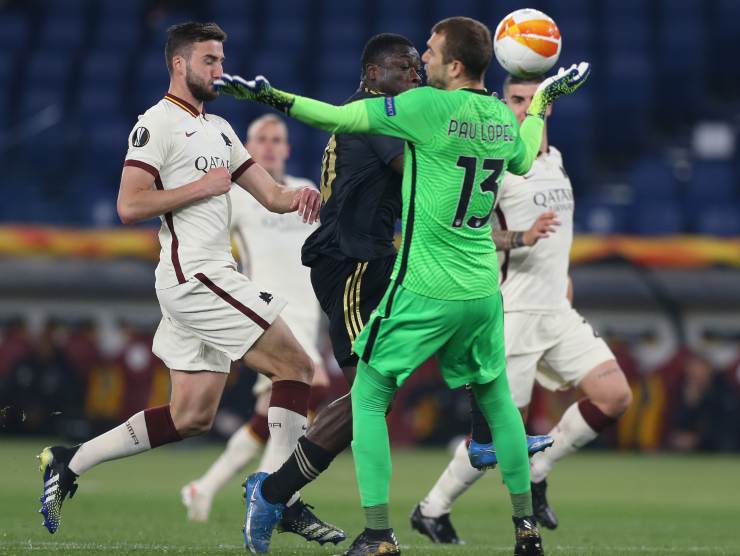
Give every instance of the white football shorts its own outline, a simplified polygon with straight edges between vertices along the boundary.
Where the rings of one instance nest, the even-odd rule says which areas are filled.
[[[163,315],[154,338],[152,350],[170,369],[186,371],[200,371],[204,370],[229,373],[231,361],[240,359],[272,323],[285,307],[286,302],[269,291],[261,288],[236,270],[227,267],[219,270],[196,274],[185,283],[156,291]]]
[[[539,313],[520,311],[504,313],[504,327],[507,361],[507,376],[513,399],[518,408],[529,405],[535,378],[541,386],[553,391],[576,386],[595,367],[615,357],[605,342],[575,309],[569,307],[557,312]]]

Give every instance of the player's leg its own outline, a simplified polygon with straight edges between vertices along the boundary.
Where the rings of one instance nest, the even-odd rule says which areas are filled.
[[[250,367],[272,378],[272,391],[268,413],[268,421],[271,437],[267,448],[270,457],[283,462],[291,455],[307,426],[307,408],[313,369],[312,361],[300,346],[288,326],[278,317],[270,327],[250,349],[244,357],[245,363]],[[272,531],[282,517],[285,504],[272,504],[264,500],[261,494],[263,481],[269,475],[263,471],[250,476],[245,483],[245,496],[248,504],[245,514],[244,536],[247,549],[255,553],[268,552]]]
[[[329,330],[334,354],[351,388],[356,373],[357,357],[352,351],[352,344],[385,292],[393,264],[393,257],[363,263],[338,263],[326,261],[312,268],[311,276],[314,289],[325,313],[329,319]],[[262,491],[266,499],[272,503],[285,503],[298,491],[326,470],[335,457],[349,446],[352,438],[352,409],[349,395],[345,395],[331,403],[319,412],[304,437],[300,439],[296,451],[278,470],[265,480]]]
[[[512,506],[512,519],[515,526],[516,554],[542,554],[541,540],[533,514],[532,499],[530,484],[529,465],[524,427],[520,414],[511,398],[505,372],[490,383],[472,386],[477,399],[491,427],[494,441],[496,445],[500,471],[511,498]]]
[[[308,414],[309,422],[313,421],[312,412],[315,415],[317,407],[322,403],[326,396],[326,392],[328,381],[328,377],[322,363],[314,361],[316,370],[311,387],[311,391],[308,402]],[[263,454],[263,456],[258,466],[259,471],[268,473],[272,473],[282,466],[286,461],[276,459],[274,451],[267,449]],[[267,427],[266,418],[265,416],[265,426]],[[265,405],[265,412],[267,409],[267,405]],[[261,374],[259,378],[264,378]]]
[[[483,413],[490,424],[499,459],[499,466],[505,484],[511,495],[515,518],[531,515],[531,507],[529,467],[523,423],[520,414],[511,398],[505,373],[502,373],[498,378],[485,384],[475,384],[471,385]]]
[[[280,518],[276,525],[279,532],[289,532],[301,536],[308,541],[316,541],[322,544],[329,542],[337,543],[347,538],[344,531],[330,523],[323,521],[312,511],[312,507],[304,502],[300,497],[299,489],[291,490],[288,499],[280,502],[284,507]],[[258,468],[260,473],[266,474],[274,472],[283,465],[289,466],[295,459],[295,454],[299,453],[301,447],[295,444],[291,447],[293,452],[286,461],[285,449],[276,449],[276,443],[271,439],[267,444]],[[322,391],[322,378],[315,375],[307,405],[307,410],[311,412],[311,402],[316,403],[315,393]]]
[[[133,455],[210,430],[227,377],[227,372],[187,372],[171,370],[172,390],[170,404],[140,411],[119,426],[74,448],[66,448],[59,446],[45,448],[39,457],[44,478],[44,488],[41,511],[44,515],[44,524],[52,534],[60,524],[62,503],[67,495],[73,496],[77,488],[75,482],[77,477],[100,463]]]
[[[555,463],[595,439],[599,433],[616,422],[629,406],[632,398],[630,389],[625,376],[615,359],[609,359],[597,365],[580,381],[579,386],[586,396],[566,409],[561,418],[550,434],[556,441],[552,449],[534,458],[532,462],[533,481],[538,482],[545,479]]]
[[[631,401],[631,392],[625,376],[605,342],[595,334],[590,325],[572,309],[563,318],[563,336],[558,344],[545,353],[543,369],[538,375],[538,380],[548,387],[561,387],[567,385],[578,385],[587,396],[567,408],[560,420],[550,433],[555,442],[551,449],[532,458],[531,468],[536,515],[541,523],[548,528],[555,528],[558,523],[556,515],[547,501],[547,477],[555,463],[595,439],[601,431],[613,424],[627,409]]]
[[[520,410],[528,405],[531,395],[537,362],[548,347],[552,345],[552,340],[548,345],[546,336],[540,330],[538,317],[522,312],[509,312],[504,320],[504,330],[507,359],[507,376],[514,401]],[[485,420],[476,407],[474,396],[471,396],[471,411],[472,433],[468,451],[471,464],[478,469],[495,467],[497,460],[495,447],[492,442]],[[530,456],[550,447],[553,441],[548,435],[527,436],[527,443]]]
[[[506,374],[503,310],[501,295],[497,294],[483,299],[458,302],[460,327],[438,353],[441,373],[450,387],[458,387],[469,383],[479,406],[491,429],[500,471],[511,498],[517,553],[540,554],[542,550],[540,537],[533,517],[527,444],[522,418],[512,398]]]
[[[311,388],[306,407],[307,413],[316,408],[316,404],[321,401],[321,395],[328,383],[328,378],[321,362],[318,350],[314,347],[316,343],[316,334],[309,334],[299,321],[295,333],[296,337],[302,337],[307,345],[306,352],[311,359],[316,370],[313,375]],[[290,453],[286,454],[283,447],[271,441],[264,453],[259,468],[262,472],[273,473],[282,466],[288,459]],[[297,495],[290,498],[290,503],[297,501]],[[291,446],[291,452],[296,446],[294,441]],[[304,426],[301,436],[306,431],[306,426]],[[298,487],[291,494],[298,492]],[[280,500],[280,502],[287,503],[287,501]],[[247,359],[251,356],[248,352]]]
[[[370,554],[401,554],[390,523],[388,507],[391,472],[391,457],[386,418],[387,411],[397,387],[395,379],[381,374],[361,360],[351,391],[353,423],[353,433],[352,450],[361,502],[365,516],[365,530],[358,536],[345,554],[351,555]]]
[[[467,443],[464,439],[455,451],[452,459],[428,494],[414,509],[411,516],[411,526],[434,542],[449,543],[459,542],[450,518],[453,503],[473,485],[485,472],[472,466]],[[542,355],[538,352],[530,353],[522,344],[531,344],[528,338],[532,333],[532,324],[522,317],[522,314],[506,314],[504,321],[504,331],[506,346],[506,371],[512,397],[517,407],[521,408],[526,407],[529,403],[534,382],[537,361]],[[487,440],[492,446],[492,439],[487,421],[478,407],[471,389],[467,388],[472,398],[471,405],[472,442],[476,440],[476,428],[478,432],[477,439],[481,444]],[[480,436],[488,432],[488,437]]]
[[[95,438],[80,445],[70,462],[70,468],[75,474],[80,475],[99,463],[128,456],[209,431],[213,422],[227,377],[227,373],[204,371],[195,372],[172,370],[170,374],[171,380],[171,393],[170,404],[138,412],[121,425]]]
[[[157,291],[163,315],[153,341],[153,352],[161,358],[170,369],[181,369],[171,371],[172,390],[170,404],[139,412],[117,427],[74,448],[53,447],[44,450],[40,456],[45,485],[41,511],[45,513],[45,524],[52,533],[58,527],[62,502],[67,494],[73,495],[76,489],[74,482],[78,476],[99,463],[128,456],[202,432],[209,428],[218,405],[230,366],[230,357],[223,352],[203,343],[192,328],[174,318],[169,309],[192,301],[192,293],[200,287],[193,281],[174,288]],[[204,320],[209,316],[205,310],[197,315]],[[55,484],[59,485],[55,491],[49,491]]]
[[[271,378],[273,384],[268,416],[272,442],[285,458],[291,453],[306,424],[307,403],[313,371],[312,361],[297,341],[280,315],[286,304],[279,296],[270,294],[233,269],[221,269],[207,273],[199,273],[179,287],[158,291],[159,301],[176,322],[186,327],[205,344],[227,355],[230,360],[243,359],[247,366]]]
[[[176,317],[193,327],[204,342],[218,347],[234,360],[243,359],[247,366],[271,378],[273,383],[268,417],[273,447],[286,458],[292,451],[306,424],[307,404],[313,372],[313,363],[280,315],[286,304],[285,300],[264,290],[236,271],[222,270],[207,274],[201,273],[194,275],[200,287],[195,288],[188,306],[178,308]],[[201,308],[209,317],[202,323],[195,308]]]
[[[280,468],[282,472],[271,475],[272,483],[266,480],[269,476],[265,473],[259,473],[249,477],[246,486],[248,499],[247,516],[245,524],[245,538],[250,549],[256,552],[262,552],[268,549],[273,528],[279,523],[281,530],[295,532],[310,540],[316,540],[321,543],[328,542],[339,542],[346,537],[342,530],[317,519],[304,504],[300,503],[292,509],[295,519],[291,519],[291,510],[283,516],[284,508],[301,486],[319,474],[313,464],[318,461],[325,470],[334,455],[314,449],[303,436],[297,446],[298,437],[305,431],[300,431],[290,446],[285,443],[282,447],[280,460],[286,463]],[[294,478],[293,487],[286,489],[281,477],[286,474]],[[267,447],[276,445],[274,422],[271,412],[269,419],[273,438]],[[273,385],[273,398],[271,404],[274,408],[276,393],[284,381],[275,381]],[[248,362],[250,366],[261,368],[260,362],[253,359]],[[275,489],[265,488],[265,483],[277,488],[278,495]],[[306,456],[311,457],[311,462],[307,462]],[[262,496],[273,496],[269,500]],[[307,534],[306,528],[313,528]],[[286,498],[281,497],[284,491]]]
[[[184,486],[181,490],[181,498],[188,511],[188,518],[193,521],[207,521],[214,495],[262,450],[269,439],[269,432],[267,416],[271,389],[271,381],[263,375],[258,375],[253,391],[256,397],[253,413],[248,423],[238,428],[229,439],[225,449],[203,475]]]
[[[265,332],[250,348],[245,355],[244,360],[246,365],[272,378],[272,389],[268,411],[268,424],[271,436],[268,448],[274,461],[284,462],[290,455],[307,427],[307,415],[310,386],[313,374],[313,363],[301,347],[284,321],[278,316]]]
[[[264,375],[259,374],[252,390],[256,400],[250,421],[235,431],[229,439],[224,451],[202,477],[190,482],[181,489],[181,498],[188,511],[188,518],[194,521],[207,521],[213,498],[217,492],[261,451],[263,455],[258,466],[259,471],[272,472],[283,463],[274,449],[269,449],[269,431],[267,415],[271,391],[271,380]],[[284,513],[281,523],[285,529],[312,539],[319,533],[324,537],[333,526],[329,526],[317,518],[306,504],[297,499],[290,502]],[[328,377],[322,364],[313,357],[315,364],[315,372],[308,402],[309,417],[324,398]],[[339,535],[341,530],[333,528],[335,534]]]
[[[393,393],[419,365],[446,343],[459,325],[461,315],[449,312],[451,303],[417,295],[403,288],[393,286],[354,345],[361,359],[352,391],[353,421],[353,452],[362,505],[366,515],[366,528],[344,555],[355,556],[379,553],[380,546],[394,554],[399,550],[388,516],[388,485],[390,477],[390,462],[385,415]]]

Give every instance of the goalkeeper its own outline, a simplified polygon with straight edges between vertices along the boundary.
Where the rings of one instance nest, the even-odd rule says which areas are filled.
[[[527,446],[522,420],[511,398],[505,372],[502,301],[498,285],[498,266],[489,221],[501,178],[506,171],[521,175],[528,171],[540,148],[546,106],[558,97],[575,91],[587,78],[590,68],[585,62],[542,82],[520,129],[511,110],[484,89],[484,75],[493,54],[490,30],[477,20],[453,16],[434,25],[423,59],[430,87],[411,90],[398,96],[363,100],[338,107],[273,89],[263,77],[250,82],[224,74],[220,92],[265,103],[313,126],[335,133],[376,133],[406,139],[402,193],[402,244],[387,292],[353,346],[360,359],[352,391],[353,431],[352,447],[366,527],[344,555],[401,554],[387,515],[391,461],[385,414],[395,391],[422,362],[436,352],[444,380],[453,389],[469,383],[492,431],[502,476],[511,496],[517,555],[544,554],[532,510]],[[248,518],[280,511],[262,499],[259,480],[253,476],[247,483]],[[245,535],[271,533],[273,519],[257,522],[253,531],[247,522]]]

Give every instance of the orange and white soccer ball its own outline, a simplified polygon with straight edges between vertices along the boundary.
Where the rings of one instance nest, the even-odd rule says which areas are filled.
[[[561,34],[554,20],[542,12],[534,9],[525,8],[514,11],[505,17],[497,26],[494,37],[494,50],[497,60],[508,73],[520,77],[530,77],[546,73],[558,60],[562,48]]]

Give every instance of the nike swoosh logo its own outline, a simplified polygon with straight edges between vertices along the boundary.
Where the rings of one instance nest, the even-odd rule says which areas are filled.
[[[197,133],[197,131],[194,131],[190,132],[185,132],[185,136],[189,138],[190,137],[196,133]]]

